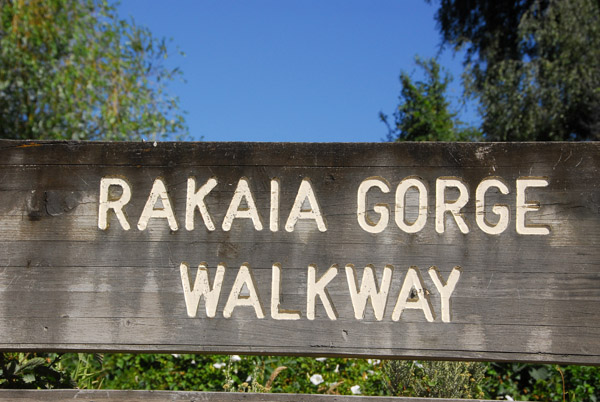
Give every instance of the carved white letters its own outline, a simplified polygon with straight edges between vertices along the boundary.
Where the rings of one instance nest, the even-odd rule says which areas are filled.
[[[360,229],[376,235],[390,229],[390,214],[393,209],[395,224],[400,231],[407,234],[418,233],[426,229],[428,221],[433,222],[435,231],[441,235],[447,234],[446,221],[450,222],[449,215],[461,233],[466,234],[470,232],[468,220],[476,223],[475,227],[490,235],[499,235],[507,231],[511,222],[511,207],[497,202],[486,209],[486,197],[511,196],[511,187],[500,177],[484,177],[475,188],[475,198],[471,201],[468,185],[459,177],[440,177],[435,180],[434,204],[430,206],[430,196],[426,181],[419,176],[407,176],[400,181],[395,190],[395,197],[389,194],[392,186],[383,177],[371,177],[362,181],[353,197],[356,201],[355,217]],[[197,189],[196,177],[188,177],[185,201],[185,228],[189,231],[196,230],[195,219],[196,210],[200,212],[206,230],[215,231],[217,227],[210,212],[224,217],[220,226],[223,231],[231,231],[236,218],[250,220],[255,231],[263,231],[263,217],[268,215],[270,232],[278,232],[280,228],[280,212],[282,192],[280,178],[271,178],[269,183],[270,193],[257,199],[251,189],[251,180],[243,176],[239,179],[226,210],[223,215],[223,204],[212,206],[209,213],[207,199],[219,184],[218,177],[211,177]],[[103,230],[108,230],[111,209],[124,230],[130,230],[130,225],[124,210],[126,205],[131,213],[133,192],[125,177],[106,176],[100,180],[98,227]],[[526,213],[539,211],[542,207],[540,202],[527,200],[526,189],[546,187],[550,184],[546,178],[534,177],[518,177],[512,191],[514,199],[514,225],[518,235],[549,235],[550,226],[527,222]],[[325,214],[309,178],[305,177],[301,181],[284,226],[286,232],[295,232],[298,220],[310,220],[320,233],[328,230]],[[175,208],[166,184],[161,177],[155,179],[138,221],[137,228],[141,231],[145,230],[151,218],[164,218],[170,230],[178,230]],[[388,202],[368,203],[369,197],[385,198]],[[311,230],[311,226],[303,225],[302,230]],[[108,190],[118,193],[119,187],[121,195],[115,196]],[[339,205],[353,205],[340,200]],[[474,216],[468,219],[466,215],[474,211]],[[408,193],[412,201],[407,205]],[[352,212],[335,211],[336,214]],[[537,219],[533,215],[529,220]]]

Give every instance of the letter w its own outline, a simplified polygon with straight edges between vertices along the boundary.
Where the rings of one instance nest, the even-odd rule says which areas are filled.
[[[180,266],[180,271],[188,317],[196,317],[197,311],[201,297],[204,296],[205,301],[206,315],[210,318],[215,317],[217,307],[219,299],[225,271],[225,266],[221,264],[218,265],[216,275],[214,281],[213,288],[210,287],[207,263],[203,262],[199,264],[193,287],[191,286],[188,263],[182,262]]]
[[[357,276],[353,264],[347,264],[345,268],[347,277],[348,284],[356,319],[361,320],[364,318],[365,311],[368,299],[370,299],[374,310],[375,318],[380,322],[383,318],[387,301],[393,270],[392,265],[386,265],[384,268],[382,281],[380,291],[377,291],[377,287],[375,271],[373,266],[368,265],[364,268],[360,292],[358,289]]]

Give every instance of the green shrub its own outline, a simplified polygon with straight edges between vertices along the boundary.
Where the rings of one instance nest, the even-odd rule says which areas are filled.
[[[393,394],[399,396],[453,398],[484,398],[484,393],[482,387],[486,367],[485,363],[470,362],[426,361],[412,361],[392,360],[385,363],[384,370],[388,380],[388,386]]]
[[[420,396],[429,397],[504,399],[542,401],[551,400],[562,401],[564,392],[565,401],[583,401],[600,402],[600,367],[543,365],[539,364],[398,361],[381,361],[377,359],[322,358],[279,356],[239,356],[176,354],[98,354],[69,353],[65,354],[47,353],[1,353],[0,358],[0,388],[57,388],[185,390],[213,391],[307,393]]]
[[[101,386],[103,376],[102,367],[102,355],[96,354],[70,353],[66,354],[48,353],[0,353],[0,388],[42,389],[63,388],[97,388]]]
[[[104,360],[105,377],[102,388],[113,389],[194,390],[207,391],[314,393],[347,394],[358,393],[366,395],[388,395],[383,374],[381,361],[373,360],[338,358],[320,358],[276,356],[235,356],[176,354],[106,354]],[[323,381],[316,381],[314,375],[320,375]]]
[[[576,402],[583,401],[597,402],[600,398],[600,367],[578,366],[574,365],[566,366],[534,364],[508,363],[490,363],[487,374],[490,379],[486,390],[489,398],[504,398],[507,394],[515,400],[531,401],[563,400],[564,392],[564,400]]]

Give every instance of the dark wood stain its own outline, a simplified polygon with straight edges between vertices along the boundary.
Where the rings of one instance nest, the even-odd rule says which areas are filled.
[[[196,143],[123,143],[25,142],[2,140],[0,144],[0,350],[180,352],[487,360],[600,364],[600,144],[596,143],[422,143],[386,144]],[[376,321],[370,301],[363,320],[355,320],[344,265],[354,264],[360,283],[365,265],[372,264],[380,282],[386,263],[395,267],[383,321]],[[178,265],[186,261],[194,278],[199,263],[207,262],[212,282],[219,262],[228,266],[215,319],[206,317],[203,300],[194,319],[187,316]],[[419,176],[428,187],[427,224],[418,234],[403,233],[394,223],[395,188],[406,176]],[[446,233],[435,232],[435,184],[438,177],[460,177],[469,190],[469,200],[462,212],[471,232],[462,234],[450,216],[446,216]],[[482,178],[502,177],[510,191],[508,195],[490,193],[485,201],[507,205],[510,210],[510,225],[501,235],[488,235],[475,222],[475,191]],[[111,211],[108,230],[98,229],[100,179],[109,176],[125,177],[132,188],[132,199],[124,208],[132,230],[124,231]],[[410,266],[418,267],[437,318],[428,323],[420,310],[406,310],[396,323],[390,317],[405,275]],[[381,202],[391,206],[389,226],[381,233],[368,233],[360,228],[356,215],[358,186],[367,177],[382,177],[391,185],[389,194],[372,188],[368,198],[368,217],[379,219],[372,206]],[[332,322],[318,300],[315,321],[306,319],[306,285],[308,264],[316,264],[320,276],[334,263],[340,271],[327,288],[340,318]],[[246,262],[251,266],[266,318],[258,320],[250,307],[237,307],[229,320],[222,313],[239,267]],[[550,235],[519,235],[515,228],[515,181],[524,177],[544,177],[548,187],[527,189],[527,199],[541,202],[541,210],[527,213],[528,224],[548,225]],[[309,177],[329,229],[321,233],[312,221],[300,221],[292,233],[284,228],[302,179]],[[146,231],[137,230],[137,223],[155,178],[164,178],[180,230],[172,231],[163,219],[151,219]],[[264,229],[257,232],[249,219],[235,219],[229,232],[220,227],[240,177],[248,178]],[[194,175],[198,188],[213,176],[219,183],[205,199],[216,228],[209,232],[196,210],[194,231],[185,230],[187,179]],[[455,265],[463,272],[451,299],[452,322],[442,323],[439,293],[426,271],[436,265],[445,280]],[[276,261],[282,266],[281,306],[302,312],[300,321],[270,319],[271,267]],[[280,179],[280,220],[277,233],[269,230],[270,178]]]

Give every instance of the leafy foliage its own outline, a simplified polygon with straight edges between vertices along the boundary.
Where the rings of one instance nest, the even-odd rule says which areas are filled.
[[[232,356],[177,354],[168,355],[146,354],[135,355],[129,354],[105,354],[104,368],[106,375],[103,387],[113,389],[197,390],[208,391],[314,393],[349,394],[356,392],[367,395],[388,394],[380,361],[337,358],[320,359],[291,357]],[[315,380],[315,375],[321,376],[319,380]]]
[[[390,395],[463,398],[505,399],[507,395],[516,400],[562,400],[563,389],[568,401],[597,401],[600,394],[600,368],[594,367],[507,363],[441,362],[411,361],[382,361],[375,359],[320,358],[280,356],[236,356],[177,354],[106,354],[104,360],[102,388],[113,389],[198,390],[209,391],[308,393],[317,393],[349,395],[358,392],[362,395]]]
[[[48,354],[26,353],[1,353],[0,358],[0,388],[29,388],[38,389],[43,388],[47,389],[54,388],[97,388],[101,385],[102,369],[102,356],[97,354],[60,354],[52,353]]]
[[[374,359],[318,358],[280,356],[276,357],[175,354],[63,354],[5,353],[0,356],[0,388],[34,388],[131,389],[306,393],[420,396],[431,397],[505,399],[507,395],[515,400],[562,400],[563,392],[567,401],[598,401],[600,394],[600,367],[542,365],[536,364],[403,361],[382,361]]]
[[[491,363],[488,368],[489,384],[487,389],[488,397],[493,398],[504,398],[507,394],[517,400],[562,400],[571,401],[586,401],[597,402],[600,398],[600,368],[571,365],[562,367],[555,365],[525,364],[513,363]]]
[[[466,95],[479,99],[483,120],[482,129],[487,139],[505,141],[548,140],[600,140],[600,3],[595,0],[523,0],[519,1],[497,0],[442,0],[436,16],[444,42],[457,48],[466,47],[467,51],[464,79]]]
[[[385,362],[384,369],[389,379],[388,386],[394,395],[403,396],[449,398],[467,398],[471,399],[484,397],[482,386],[486,367],[484,363],[470,362],[426,361],[413,361],[394,360]]]
[[[462,141],[475,140],[480,136],[476,129],[464,126],[461,122],[456,119],[456,113],[449,112],[449,103],[446,98],[446,91],[451,78],[446,72],[442,77],[442,69],[435,59],[424,60],[417,57],[416,64],[423,70],[425,77],[424,81],[414,81],[407,72],[401,72],[400,79],[402,86],[399,105],[394,113],[394,123],[389,123],[387,115],[380,113],[380,119],[388,126],[388,141]]]
[[[154,38],[148,30],[119,18],[114,7],[105,0],[0,0],[0,138],[24,139],[123,140],[154,139],[186,131],[184,119],[179,110],[178,99],[166,94],[166,84],[180,74],[178,69],[168,70],[163,63],[168,56],[166,41]]]
[[[55,368],[53,362],[48,358],[41,357],[35,354],[17,353],[2,353],[0,356],[0,387],[5,388],[44,388],[56,386],[57,387],[71,387],[70,378],[63,372]]]
[[[106,373],[103,365],[104,355],[97,353],[92,354],[88,353],[67,353],[58,355],[58,369],[69,375],[71,380],[71,384],[80,389],[98,389],[102,386]]]
[[[225,372],[212,365],[221,361],[219,357],[184,354],[180,355],[150,354],[111,354],[105,355],[104,368],[107,373],[104,384],[105,388],[114,389],[192,390],[211,391],[222,390],[226,380]]]
[[[513,60],[522,58],[518,29],[520,22],[524,15],[537,0],[439,0],[440,5],[436,14],[436,18],[442,37],[443,44],[452,46],[455,51],[466,47],[466,62],[473,65],[478,73],[485,74],[486,67],[503,60]],[[548,5],[545,0],[542,6]],[[433,0],[425,0],[429,3]]]

